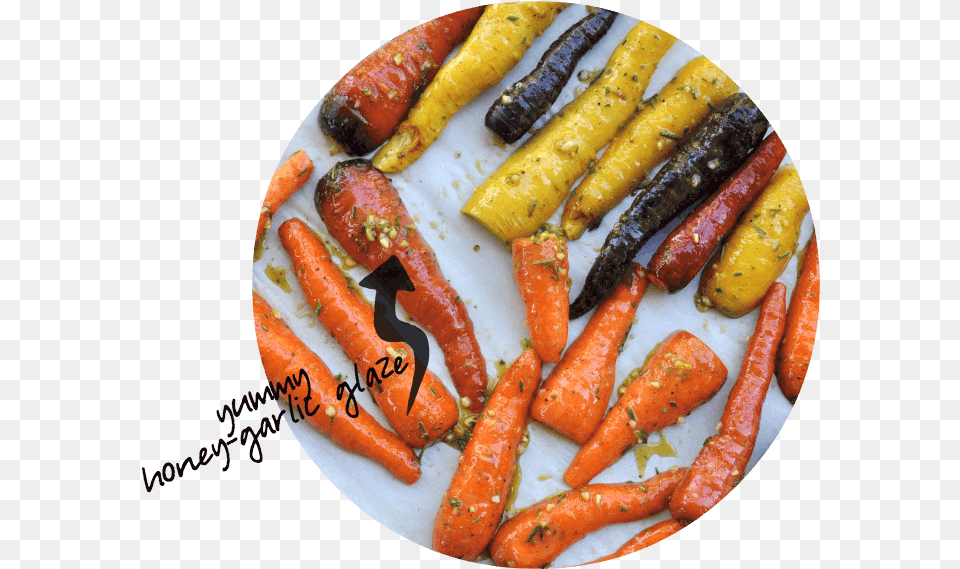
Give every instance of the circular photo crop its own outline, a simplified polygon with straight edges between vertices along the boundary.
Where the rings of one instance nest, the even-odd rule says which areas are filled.
[[[797,399],[813,353],[819,302],[818,254],[806,194],[785,147],[755,103],[723,71],[671,34],[623,14],[563,2],[498,3],[454,12],[411,29],[376,50],[333,85],[295,133],[270,182],[258,224],[253,263],[253,313],[263,366],[298,440],[326,477],[369,515],[407,539],[454,558],[507,567],[563,567],[626,555],[682,531],[741,483],[775,438]]]

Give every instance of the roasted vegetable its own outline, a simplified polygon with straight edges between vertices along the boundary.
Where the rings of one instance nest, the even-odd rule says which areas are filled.
[[[586,443],[601,422],[609,403],[616,379],[616,363],[633,323],[637,308],[646,290],[648,282],[643,267],[635,263],[631,270],[592,316],[585,329],[570,347],[542,385],[531,407],[531,418],[582,444]]]
[[[638,442],[643,443],[648,435],[673,424],[711,398],[726,381],[727,370],[718,356],[696,336],[681,330],[670,335],[654,350],[638,377],[622,389],[623,393],[618,401],[607,413],[600,425],[586,443],[581,447],[564,474],[564,481],[573,487],[587,483],[622,456],[623,452]]]
[[[702,273],[699,292],[696,301],[698,308],[705,310],[712,307],[731,318],[739,318],[759,306],[769,288],[787,265],[796,248],[803,219],[809,208],[806,196],[795,167],[790,163],[780,169],[743,217],[726,242],[718,258]]]
[[[490,553],[496,565],[519,568],[538,568],[546,565],[586,535],[609,525],[638,521],[668,509],[669,499],[686,469],[681,468],[662,473],[638,483],[596,484],[579,487],[545,499],[529,507],[501,525],[490,545]]]
[[[760,145],[741,168],[722,184],[718,190],[692,213],[662,242],[650,262],[650,279],[653,284],[672,293],[681,290],[700,272],[722,240],[733,228],[740,216],[752,203],[773,176],[786,153],[786,149],[774,131]]]
[[[759,433],[762,408],[774,371],[774,362],[778,344],[784,329],[786,289],[782,283],[775,283],[765,297],[755,331],[748,344],[737,380],[731,390],[718,428],[719,433],[708,438],[671,499],[671,513],[676,519],[696,520],[726,496],[743,479]]]
[[[265,373],[269,382],[282,385],[290,378],[301,383],[285,395],[292,401],[302,401],[305,420],[340,448],[369,458],[381,464],[396,477],[407,484],[413,484],[421,475],[420,465],[413,451],[395,434],[380,424],[368,413],[358,410],[357,417],[348,417],[337,394],[338,382],[321,359],[304,344],[260,295],[253,291],[253,309],[257,341]]]
[[[701,56],[686,64],[660,92],[646,101],[640,112],[614,139],[596,163],[572,192],[565,205],[562,217],[562,227],[570,240],[579,238],[587,227],[598,222],[603,215],[623,200],[637,184],[643,181],[654,166],[673,153],[680,139],[687,137],[710,112],[711,108],[737,92],[737,85],[709,60]]]
[[[403,342],[386,342],[377,335],[374,323],[374,309],[358,290],[351,288],[347,279],[333,260],[320,238],[301,219],[293,218],[284,222],[278,230],[282,245],[290,257],[308,305],[323,325],[340,345],[346,354],[364,373],[369,369],[380,369],[382,361],[394,362],[397,357],[408,363],[413,363],[413,351]],[[370,389],[373,398],[389,423],[409,447],[418,448],[431,444],[457,423],[459,415],[457,402],[437,377],[428,370],[423,378],[422,386],[412,408],[408,411],[408,400],[414,379],[414,365],[404,366],[410,368],[403,374],[394,373],[391,378]]]
[[[629,268],[630,263],[645,243],[679,214],[715,191],[719,186],[746,158],[752,149],[758,145],[768,127],[766,119],[746,94],[738,93],[730,98],[678,149],[676,154],[659,171],[648,185],[639,189],[639,194],[612,229],[590,271],[580,294],[571,306],[571,319],[577,318],[588,312],[604,298]]]
[[[373,150],[389,137],[425,88],[431,81],[450,51],[468,35],[483,10],[481,6],[446,15],[418,26],[400,35],[369,55],[339,80],[323,99],[318,117],[321,130],[350,154],[363,155]]]
[[[559,361],[567,342],[568,332],[570,279],[568,275],[569,263],[565,239],[547,231],[543,231],[534,237],[517,239],[512,244],[513,271],[526,311],[528,329],[533,347],[543,362],[553,363]]]
[[[495,388],[485,409],[477,418],[473,434],[462,453],[449,488],[444,495],[434,523],[432,543],[434,550],[449,556],[472,561],[485,550],[499,525],[505,509],[527,420],[530,403],[541,377],[541,361],[533,350],[526,350],[510,367]]]
[[[265,196],[258,223],[254,251],[254,261],[259,260],[262,250],[266,230],[270,228],[273,214],[291,196],[311,177],[314,167],[312,161],[303,150],[299,150],[294,153],[277,169],[273,175]]]
[[[625,37],[609,59],[603,73],[587,90],[566,106],[539,131],[514,152],[475,192],[462,208],[462,212],[476,220],[493,234],[505,241],[530,235],[550,217],[562,203],[572,185],[594,162],[596,155],[635,112],[659,60],[677,39],[641,21]]]
[[[573,73],[580,58],[596,44],[608,31],[618,14],[608,10],[598,9],[580,20],[561,35],[545,52],[534,70],[524,78],[507,88],[488,110],[485,119],[485,126],[506,142],[513,143],[523,136],[538,119],[545,114],[556,100]]]
[[[798,280],[791,299],[786,322],[786,328],[778,351],[776,373],[780,389],[787,399],[794,401],[798,396],[811,361],[816,333],[819,309],[820,276],[818,247],[816,236],[812,235],[798,271]]]
[[[445,357],[446,365],[461,397],[473,412],[479,412],[483,405],[483,392],[487,385],[486,365],[474,333],[473,324],[459,295],[440,270],[436,257],[415,226],[397,192],[388,179],[365,159],[355,159],[337,164],[319,181],[315,197],[317,210],[331,234],[351,257],[372,271],[394,255],[400,260],[415,287],[414,292],[400,291],[396,298],[412,317],[434,335]]]
[[[374,155],[373,162],[380,171],[391,173],[401,171],[417,160],[440,135],[450,118],[463,107],[479,95],[500,82],[510,69],[514,67],[535,39],[551,24],[556,15],[569,4],[552,2],[521,2],[489,5],[456,56],[441,69],[388,142]]]
[[[589,563],[597,563],[618,558],[640,550],[655,544],[671,536],[685,527],[684,523],[675,519],[671,519],[664,521],[643,530],[625,543],[614,553],[595,560]]]

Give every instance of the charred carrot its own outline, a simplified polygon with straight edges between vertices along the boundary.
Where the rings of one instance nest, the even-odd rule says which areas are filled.
[[[436,74],[450,51],[468,36],[484,8],[479,6],[446,15],[417,26],[400,35],[369,55],[341,78],[323,99],[318,117],[321,130],[350,153],[356,155],[367,154],[389,138]]]
[[[515,239],[512,244],[513,270],[527,314],[527,321],[533,347],[543,362],[554,363],[558,361],[566,345],[568,336],[570,279],[568,275],[569,269],[565,239],[545,231],[532,237]]]
[[[670,335],[654,351],[638,376],[626,387],[622,396],[606,415],[598,428],[586,443],[582,446],[565,472],[564,481],[573,486],[585,484],[613,463],[636,442],[644,442],[648,434],[660,430],[677,422],[680,417],[688,414],[712,397],[726,380],[727,369],[717,355],[696,336],[681,330]]]
[[[730,393],[721,420],[719,434],[708,438],[671,500],[671,513],[674,518],[694,521],[715,505],[733,489],[743,477],[755,444],[759,429],[762,407],[773,373],[777,346],[784,329],[786,288],[782,283],[775,283],[768,292],[762,304],[756,330],[750,340],[742,362],[739,376]]]
[[[667,509],[669,498],[686,470],[682,468],[661,473],[640,483],[602,484],[586,485],[543,500],[526,509],[504,523],[497,532],[490,546],[491,557],[498,566],[525,568],[542,567],[553,560],[572,545],[590,533],[612,524],[631,522],[646,518]]]
[[[401,262],[415,287],[413,292],[401,291],[396,298],[413,318],[434,335],[445,357],[447,367],[466,407],[476,413],[483,407],[483,393],[487,384],[486,365],[474,333],[473,324],[459,295],[442,274],[435,255],[414,224],[396,190],[387,178],[367,160],[356,159],[337,164],[319,181],[315,196],[317,209],[331,234],[351,257],[371,271],[395,254]]]
[[[313,172],[314,166],[311,160],[303,150],[298,150],[289,157],[275,172],[268,187],[259,218],[257,229],[255,252],[259,249],[260,243],[270,225],[272,217],[276,210],[308,180]]]
[[[631,270],[592,316],[583,332],[574,342],[539,390],[531,409],[532,418],[581,444],[585,444],[602,420],[615,384],[617,358],[631,328],[635,313],[647,287],[647,279],[643,267],[634,263]]]
[[[664,521],[643,530],[625,543],[614,553],[600,558],[589,563],[597,563],[618,558],[640,550],[655,544],[667,538],[681,530],[685,525],[681,522],[675,519],[671,519]]]
[[[501,521],[516,465],[517,449],[521,442],[527,422],[529,405],[541,377],[541,361],[534,350],[526,350],[509,368],[494,390],[487,405],[477,419],[472,436],[463,451],[449,488],[444,495],[434,525],[432,542],[434,550],[449,556],[472,561],[487,547]]]
[[[818,319],[820,282],[818,245],[814,234],[810,240],[803,258],[796,287],[792,295],[786,321],[785,330],[777,355],[777,375],[779,387],[785,396],[792,401],[796,399],[800,391],[812,357]]]
[[[746,210],[771,179],[787,151],[774,131],[761,144],[741,167],[707,200],[674,229],[658,248],[650,262],[650,279],[655,285],[672,293],[684,288],[706,264],[720,242],[734,227],[741,214]]]
[[[397,358],[410,362],[400,366],[404,373],[392,373],[370,388],[371,393],[389,423],[409,446],[418,448],[431,444],[457,423],[459,415],[456,399],[448,392],[441,381],[427,370],[413,406],[407,414],[407,406],[413,378],[412,352],[405,343],[381,341],[374,328],[374,310],[358,290],[352,288],[318,236],[301,220],[294,218],[283,223],[278,230],[283,246],[291,257],[294,269],[308,302],[323,325],[334,337],[365,377],[369,369],[373,368],[378,375],[385,369],[392,369]]]
[[[323,361],[314,353],[291,331],[273,308],[254,291],[253,296],[253,309],[258,346],[266,375],[270,383],[286,385],[287,377],[301,380],[301,384],[286,393],[293,400],[302,402],[306,421],[341,448],[375,460],[403,482],[411,484],[417,481],[420,475],[420,466],[413,452],[398,436],[381,425],[370,415],[362,411],[355,417],[349,417],[341,409],[342,404],[337,397],[337,382]],[[306,372],[306,379],[300,371]]]

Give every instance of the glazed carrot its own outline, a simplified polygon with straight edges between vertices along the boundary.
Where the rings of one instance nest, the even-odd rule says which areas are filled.
[[[647,279],[643,267],[634,263],[631,270],[592,316],[586,327],[539,389],[531,410],[532,418],[581,444],[585,444],[602,420],[615,384],[616,362],[633,322],[634,315],[647,287]]]
[[[398,36],[366,57],[338,81],[326,95],[321,103],[318,119],[321,130],[351,154],[358,155],[367,154],[389,138],[437,72],[450,51],[469,34],[484,8],[480,6],[448,14],[415,27]]]
[[[792,295],[786,321],[785,330],[778,352],[776,373],[779,386],[784,395],[792,401],[796,399],[800,391],[812,357],[818,320],[820,280],[818,246],[815,234],[810,240],[803,258],[796,287]]]
[[[650,280],[657,286],[672,293],[683,289],[706,264],[720,242],[734,227],[741,214],[746,210],[771,179],[787,151],[774,131],[760,145],[747,160],[720,188],[681,223],[660,245],[650,262]]]
[[[542,567],[553,560],[564,551],[590,533],[612,524],[632,522],[649,517],[667,509],[670,497],[686,470],[681,468],[661,473],[640,483],[602,484],[586,485],[543,500],[519,513],[501,526],[490,545],[490,553],[496,565],[521,568]]]
[[[396,298],[412,317],[434,335],[445,357],[446,364],[459,394],[468,399],[463,404],[475,413],[482,409],[484,390],[487,384],[486,365],[474,333],[473,324],[459,295],[442,273],[435,255],[415,226],[397,192],[388,179],[367,160],[357,159],[336,164],[318,183],[315,198],[317,209],[331,234],[351,257],[371,271],[395,254],[401,262],[415,287],[413,292],[400,291]]]
[[[266,375],[271,384],[286,385],[287,378],[301,379],[304,371],[309,379],[285,393],[293,401],[301,401],[306,421],[341,448],[372,459],[381,464],[400,480],[408,484],[416,482],[420,475],[420,466],[412,450],[396,435],[381,425],[370,415],[362,411],[355,417],[348,417],[342,408],[343,403],[337,399],[337,382],[323,361],[313,352],[291,331],[273,308],[254,291],[253,296],[253,309],[258,346]]]
[[[694,521],[715,505],[733,489],[743,477],[755,444],[760,423],[762,407],[773,374],[776,349],[784,328],[786,288],[782,283],[775,283],[768,292],[762,304],[756,330],[750,340],[742,362],[739,376],[730,393],[721,420],[719,434],[708,438],[671,500],[671,513],[674,518]]]
[[[289,157],[275,172],[268,187],[259,218],[257,229],[256,240],[258,244],[263,238],[267,229],[269,229],[272,217],[276,210],[308,180],[313,172],[314,166],[311,160],[303,150],[298,150]],[[255,251],[260,247],[255,245]]]
[[[477,419],[472,436],[463,451],[449,488],[444,495],[434,523],[432,546],[434,550],[449,556],[472,561],[487,547],[501,521],[516,466],[517,449],[521,442],[527,422],[529,405],[541,377],[541,362],[534,350],[526,350],[509,368],[494,390],[487,405]]]
[[[685,524],[675,519],[669,519],[649,527],[643,530],[625,543],[614,553],[595,560],[589,563],[597,563],[618,558],[640,550],[650,546],[669,537],[685,527]]]
[[[371,367],[381,376],[384,369],[392,370],[395,359],[399,357],[409,362],[399,367],[405,372],[392,374],[370,388],[372,396],[390,424],[409,447],[420,448],[434,442],[458,422],[459,412],[456,400],[435,375],[427,371],[409,414],[407,408],[413,378],[412,351],[405,343],[382,341],[374,328],[374,310],[358,290],[352,288],[318,236],[301,220],[294,218],[283,223],[278,230],[283,245],[293,262],[294,271],[298,278],[308,303],[326,329],[333,335],[349,358],[356,363],[361,377],[365,379]]]
[[[670,335],[654,351],[638,376],[625,388],[624,393],[606,415],[600,425],[588,441],[582,446],[564,474],[564,481],[573,486],[585,484],[613,463],[635,443],[644,441],[649,434],[674,424],[680,417],[688,414],[712,397],[725,382],[727,369],[717,355],[696,336],[681,330]]]
[[[543,362],[554,363],[558,361],[566,345],[568,336],[570,279],[568,275],[569,265],[565,239],[544,230],[536,236],[516,239],[512,244],[512,254],[513,270],[527,314],[527,321],[533,347]]]

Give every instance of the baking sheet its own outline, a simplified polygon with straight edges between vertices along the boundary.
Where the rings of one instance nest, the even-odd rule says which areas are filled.
[[[510,252],[501,241],[458,212],[475,188],[530,135],[511,145],[503,145],[482,125],[485,112],[504,88],[530,71],[554,39],[586,13],[584,6],[570,5],[532,46],[506,78],[455,115],[441,136],[419,160],[402,173],[390,176],[419,229],[436,253],[442,271],[466,302],[490,376],[497,377],[496,360],[512,361],[522,352],[521,339],[528,337],[523,306],[511,273]],[[702,339],[718,354],[729,370],[728,380],[717,395],[678,424],[660,432],[675,450],[677,457],[652,457],[640,474],[632,450],[592,482],[639,481],[669,467],[690,465],[707,437],[714,434],[759,311],[733,321],[714,311],[699,313],[692,302],[700,277],[682,291],[671,296],[650,286],[637,311],[637,319],[617,363],[617,383],[642,364],[649,351],[672,331],[685,329]],[[303,422],[292,424],[287,424],[323,473],[356,505],[395,532],[429,549],[434,517],[457,464],[458,451],[444,444],[433,445],[423,453],[421,479],[410,487],[395,479],[376,463],[340,449]],[[276,212],[261,260],[253,264],[253,286],[283,317],[300,338],[324,360],[333,373],[352,374],[353,364],[309,310],[275,230],[287,218],[299,217],[333,244],[312,203],[317,182],[343,155],[330,155],[330,143],[322,136],[317,125],[318,106],[314,108],[293,137],[279,163],[297,149],[305,150],[317,166],[310,181]],[[533,422],[529,425],[530,445],[518,462],[522,472],[515,508],[522,508],[568,487],[561,478],[578,445]],[[555,560],[554,567],[579,564],[610,553],[642,529],[668,517],[665,513],[650,519],[607,527],[586,537]],[[574,281],[571,299],[576,297],[600,245],[630,200],[625,200],[603,220],[600,228],[569,244],[570,274]],[[750,469],[768,449],[792,408],[773,381],[764,405],[761,426]],[[607,35],[581,60],[576,70],[602,68],[613,50],[637,20],[621,14]],[[657,93],[683,65],[700,54],[679,40],[661,61],[644,96]],[[438,346],[430,336],[431,370],[455,393]],[[636,259],[645,264],[683,215],[645,245]],[[284,292],[264,274],[268,265],[287,269],[291,293]],[[578,87],[585,86],[574,76],[550,111],[549,117],[574,98]],[[357,396],[362,408],[386,425],[383,416],[367,392]],[[792,291],[796,277],[795,256],[779,279]],[[570,323],[569,343],[577,337],[588,321],[588,315]],[[797,248],[802,247],[812,234],[812,223],[808,213]],[[349,272],[359,282],[368,272],[360,266]],[[549,222],[559,224],[560,210]],[[544,379],[553,366],[544,365]],[[373,291],[363,290],[372,302]]]

